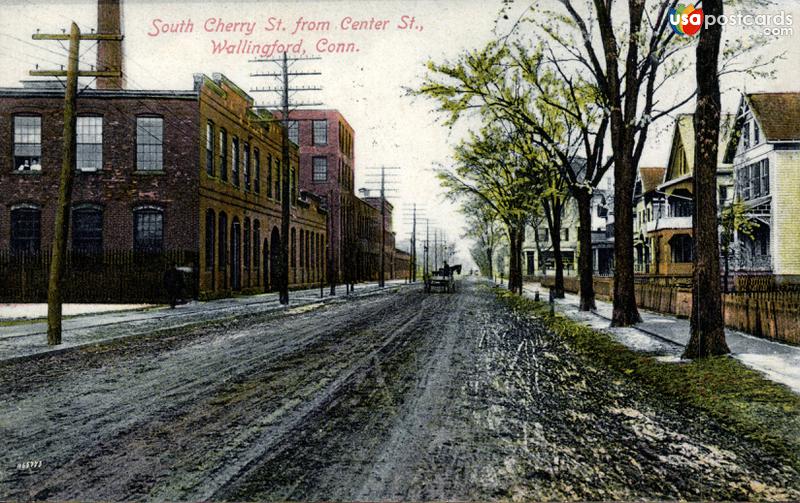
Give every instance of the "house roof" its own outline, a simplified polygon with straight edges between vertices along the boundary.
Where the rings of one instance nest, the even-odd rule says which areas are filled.
[[[756,116],[767,141],[800,140],[800,92],[777,92],[775,93],[751,93],[747,95],[751,108]]]
[[[679,134],[685,152],[687,164],[690,168],[690,172],[693,170],[694,162],[695,138],[696,139],[693,120],[693,114],[680,114],[676,120],[676,134]],[[720,132],[718,146],[718,168],[726,167],[725,154],[734,129],[734,114],[722,114],[720,124]]]
[[[640,176],[642,183],[642,193],[645,194],[656,189],[657,187],[663,180],[666,169],[665,167],[640,167],[639,170]]]

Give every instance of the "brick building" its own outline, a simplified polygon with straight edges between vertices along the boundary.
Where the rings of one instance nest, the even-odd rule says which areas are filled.
[[[346,266],[347,255],[344,243],[351,240],[344,236],[344,230],[351,226],[345,219],[346,209],[353,205],[354,169],[354,131],[344,117],[336,110],[301,110],[291,112],[289,124],[289,138],[294,144],[299,146],[299,178],[300,188],[316,195],[323,201],[330,214],[329,226],[330,238],[330,252],[328,267],[333,277],[340,282],[362,279],[348,277]]]
[[[355,193],[355,163],[354,150],[355,132],[343,115],[337,110],[323,109],[319,110],[298,110],[290,113],[289,130],[290,141],[299,146],[299,174],[300,188],[315,194],[323,201],[330,214],[329,224],[330,242],[329,271],[338,282],[349,283],[378,279],[380,272],[381,217],[380,210],[380,198],[358,198]],[[386,279],[397,277],[394,272],[394,235],[391,229],[391,204],[387,202],[385,264]]]
[[[193,89],[184,91],[84,90],[77,101],[77,170],[73,188],[71,229],[68,245],[72,258],[67,283],[74,286],[66,300],[121,300],[157,296],[159,280],[167,261],[179,261],[193,271],[193,294],[214,297],[236,291],[264,291],[275,283],[272,277],[280,235],[280,132],[269,115],[252,112],[253,99],[219,73],[211,77],[196,75]],[[55,199],[59,187],[63,118],[63,89],[30,86],[0,89],[0,227],[1,278],[8,287],[3,296],[40,300],[46,295],[46,264],[54,227]],[[325,281],[326,213],[315,196],[299,190],[296,178],[297,149],[292,149],[291,183],[290,285],[299,286]],[[74,267],[77,256],[94,257],[82,271]],[[100,292],[87,292],[86,284],[96,285]],[[28,257],[25,268],[19,268],[21,256]]]

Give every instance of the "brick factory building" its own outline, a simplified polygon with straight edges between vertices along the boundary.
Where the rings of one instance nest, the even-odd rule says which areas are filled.
[[[332,277],[341,283],[377,280],[380,275],[380,259],[381,225],[380,198],[369,198],[361,199],[355,195],[355,158],[354,153],[355,131],[339,111],[328,109],[294,111],[290,113],[289,130],[289,139],[299,147],[300,187],[319,196],[329,211],[330,256],[328,268]],[[387,202],[385,259],[385,279],[408,277],[397,273],[394,266],[395,249],[391,215],[392,205]]]
[[[235,291],[256,292],[271,289],[280,233],[280,164],[280,130],[269,115],[253,113],[253,99],[222,75],[197,75],[191,91],[84,90],[77,101],[77,169],[73,189],[66,301],[153,301],[163,298],[159,280],[165,267],[175,261],[193,271],[189,293],[200,297],[223,296]],[[5,287],[0,295],[4,301],[42,301],[46,296],[46,281],[60,173],[63,119],[63,89],[34,85],[0,89],[0,201],[0,280]],[[292,149],[289,174],[291,182],[290,284],[295,287],[325,282],[326,214],[317,196],[297,189],[297,148]]]

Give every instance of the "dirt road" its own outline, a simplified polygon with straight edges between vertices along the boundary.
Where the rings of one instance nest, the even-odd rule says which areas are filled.
[[[800,498],[798,475],[744,440],[730,438],[709,419],[671,404],[582,359],[538,325],[509,311],[483,286],[466,282],[458,293],[425,295],[415,286],[326,305],[310,305],[279,313],[249,313],[249,317],[134,339],[30,361],[0,364],[0,498],[108,500],[287,499],[319,500],[556,498],[561,499],[702,498]]]

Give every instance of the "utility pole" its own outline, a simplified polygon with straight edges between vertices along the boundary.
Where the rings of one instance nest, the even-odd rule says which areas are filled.
[[[78,71],[80,40],[122,40],[121,34],[90,34],[82,35],[77,24],[72,22],[70,34],[34,34],[32,38],[36,40],[46,40],[69,41],[69,49],[67,70],[36,70],[28,72],[32,76],[66,77],[62,155],[62,163],[58,201],[56,208],[54,236],[52,245],[48,289],[48,326],[47,337],[49,345],[60,345],[62,337],[62,296],[63,279],[66,259],[67,239],[70,223],[70,211],[73,179],[76,166],[76,109],[78,76],[107,77],[121,77],[121,71]]]
[[[321,72],[289,72],[289,61],[293,63],[300,60],[321,59],[316,57],[308,58],[289,58],[285,51],[281,59],[257,59],[250,62],[266,62],[279,63],[280,73],[251,73],[250,77],[273,77],[279,79],[280,85],[276,87],[260,88],[251,89],[251,92],[278,92],[281,97],[280,107],[257,107],[271,109],[279,108],[281,112],[281,144],[282,148],[281,177],[281,238],[280,261],[278,274],[279,292],[279,302],[285,305],[289,303],[288,285],[289,281],[289,250],[291,207],[294,196],[291,185],[292,169],[288,134],[290,107],[320,105],[316,103],[290,103],[289,92],[310,91],[320,91],[320,87],[289,87],[289,78],[296,76],[321,75]],[[295,173],[294,179],[295,187],[298,185],[299,169]]]
[[[386,176],[393,176],[386,173],[387,170],[399,170],[399,167],[393,167],[379,166],[381,167],[369,168],[366,169],[380,170],[380,195],[381,231],[380,265],[379,287],[383,288],[385,285],[385,271],[386,221],[385,217],[386,211],[385,205],[386,201],[386,192],[393,189],[386,189]]]
[[[412,229],[410,234],[411,268],[411,272],[410,276],[411,282],[416,282],[418,275],[418,267],[419,265],[417,245],[417,223],[421,220],[426,220],[425,209],[423,208],[417,208],[417,204],[413,203],[410,207],[404,207],[403,222],[406,225],[411,225]]]

